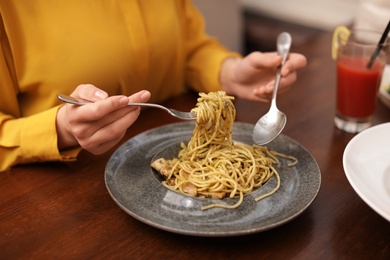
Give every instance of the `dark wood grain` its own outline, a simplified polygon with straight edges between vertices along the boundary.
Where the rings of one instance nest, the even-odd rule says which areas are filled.
[[[18,166],[10,170],[0,173],[0,259],[84,259],[88,258],[177,259],[256,259],[261,258],[288,259],[292,258],[305,259],[382,259],[390,257],[390,223],[369,208],[352,189],[345,176],[342,165],[342,158],[345,147],[354,135],[341,132],[334,127],[333,120],[335,101],[335,67],[330,55],[331,34],[321,33],[294,51],[300,51],[308,57],[308,66],[299,73],[299,78],[292,90],[278,99],[279,108],[287,114],[288,119],[284,134],[296,140],[312,154],[321,169],[322,183],[318,196],[309,208],[301,215],[287,224],[265,232],[241,237],[214,238],[191,237],[171,233],[148,226],[129,216],[116,205],[109,195],[104,182],[105,166],[115,148],[102,156],[95,156],[83,151],[76,163],[46,163]],[[130,128],[122,142],[148,129],[179,121],[160,110],[148,109],[143,111],[139,120]],[[236,100],[237,121],[253,123],[268,110],[268,105]],[[189,92],[167,101],[165,105],[189,111],[196,103],[197,93]],[[379,102],[374,117],[375,124],[390,121],[390,110]]]

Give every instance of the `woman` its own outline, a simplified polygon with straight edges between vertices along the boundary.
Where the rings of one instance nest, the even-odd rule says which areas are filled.
[[[16,164],[44,161],[64,161],[75,160],[81,148],[96,154],[102,154],[119,142],[128,128],[134,123],[140,112],[140,107],[127,107],[126,102],[159,102],[183,92],[185,85],[197,91],[209,92],[223,89],[230,95],[255,101],[268,101],[271,95],[276,67],[281,63],[281,58],[274,53],[253,53],[244,58],[223,48],[216,40],[204,34],[202,16],[189,0],[125,0],[97,1],[67,0],[49,1],[45,0],[25,1],[1,0],[0,5],[0,85],[2,92],[0,99],[0,172]],[[291,54],[282,71],[280,91],[287,90],[296,79],[296,70],[305,66],[306,58],[299,54]],[[60,104],[56,93],[70,94],[75,97],[97,101],[92,104],[80,107]]]

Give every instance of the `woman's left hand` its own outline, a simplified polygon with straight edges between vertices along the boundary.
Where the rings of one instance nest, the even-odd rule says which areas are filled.
[[[282,57],[275,52],[270,53],[254,52],[242,59],[230,58],[226,59],[223,64],[221,70],[220,81],[224,90],[230,95],[249,100],[267,102],[271,99],[274,86],[277,67],[282,63]],[[305,56],[297,53],[290,53],[287,60],[281,69],[281,78],[278,93],[286,92],[296,80],[297,76],[296,70],[303,68],[307,62]]]

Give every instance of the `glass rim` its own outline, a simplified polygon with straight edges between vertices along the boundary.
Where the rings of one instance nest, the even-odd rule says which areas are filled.
[[[348,38],[347,45],[350,44],[351,44],[368,47],[377,47],[378,45],[382,47],[381,48],[390,46],[390,37],[388,34],[385,41],[385,42],[379,45],[379,40],[382,36],[383,32],[378,31],[370,29],[358,28],[354,28],[350,30],[349,40]],[[377,36],[379,36],[377,42],[370,43],[357,41],[354,37],[351,41],[351,36],[358,34],[359,33],[374,34]]]

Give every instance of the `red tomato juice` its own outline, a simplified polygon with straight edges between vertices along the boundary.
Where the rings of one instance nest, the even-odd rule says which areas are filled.
[[[358,57],[354,57],[352,58],[340,58],[337,62],[337,111],[343,115],[358,118],[368,117],[374,113],[378,90],[381,79],[384,66],[380,62],[375,62],[371,69],[366,69],[369,60]]]

